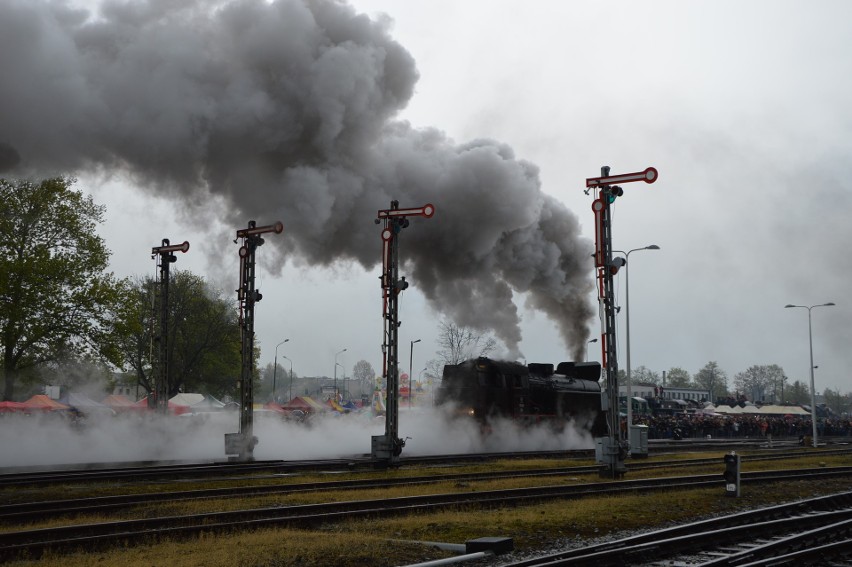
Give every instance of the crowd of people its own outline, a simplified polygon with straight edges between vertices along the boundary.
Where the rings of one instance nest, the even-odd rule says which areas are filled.
[[[708,438],[751,438],[760,437],[785,438],[801,438],[812,435],[812,424],[810,416],[792,416],[749,414],[725,415],[674,414],[676,415],[634,415],[634,424],[648,426],[648,439]],[[837,418],[817,419],[817,436],[852,436],[852,420]]]

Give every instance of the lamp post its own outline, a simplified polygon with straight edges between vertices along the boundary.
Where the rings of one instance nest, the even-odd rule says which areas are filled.
[[[289,395],[289,399],[291,402],[293,398],[292,394],[293,376],[292,364],[292,360],[285,356],[281,357],[289,361],[290,365],[290,374]]]
[[[275,354],[273,374],[273,378],[272,399],[274,403],[276,399],[275,396],[276,385],[277,367],[277,355],[278,347],[285,343],[289,342],[289,339],[285,339],[285,340],[277,344],[275,348]]]
[[[345,348],[335,354],[334,378],[334,387],[335,403],[337,400],[338,387],[337,384],[337,367],[340,366],[337,361],[337,357],[349,349]]]
[[[588,345],[598,342],[598,339],[596,338],[589,340],[587,344],[587,355],[586,359],[587,361],[590,360],[589,349]]]
[[[626,320],[626,386],[627,408],[627,435],[628,451],[630,448],[629,430],[632,425],[632,396],[631,377],[630,348],[629,281],[629,255],[633,252],[643,250],[660,250],[659,246],[653,244],[645,247],[630,250],[626,252],[620,251],[612,251],[616,253],[624,254],[625,258],[625,298]]]
[[[817,422],[815,400],[814,367],[813,360],[812,326],[811,317],[811,312],[813,308],[827,306],[836,306],[832,301],[828,303],[810,306],[787,304],[784,308],[804,308],[808,310],[809,343],[810,357],[810,377],[811,399],[812,435],[813,447],[817,448],[818,444],[817,439]]]
[[[422,341],[420,339],[410,341],[410,354],[409,363],[410,361],[409,370],[409,410],[412,406],[413,382],[413,378],[412,374],[413,370],[413,345]]]

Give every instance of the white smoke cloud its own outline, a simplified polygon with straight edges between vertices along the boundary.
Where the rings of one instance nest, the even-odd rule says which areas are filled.
[[[237,412],[224,411],[192,416],[129,415],[91,419],[78,427],[71,427],[65,419],[54,415],[21,416],[11,415],[3,417],[0,429],[0,467],[20,467],[149,461],[225,461],[224,436],[237,431],[239,420]],[[490,433],[484,435],[476,421],[451,419],[446,412],[436,408],[418,408],[412,411],[402,408],[400,415],[400,435],[408,440],[402,455],[411,456],[489,452],[587,449],[593,445],[589,434],[569,426],[555,430],[549,427],[520,428],[509,420],[493,424]],[[283,421],[279,415],[255,412],[254,432],[259,440],[253,455],[258,460],[330,459],[370,456],[371,436],[384,434],[384,417],[376,417],[369,413],[319,416],[304,424]]]

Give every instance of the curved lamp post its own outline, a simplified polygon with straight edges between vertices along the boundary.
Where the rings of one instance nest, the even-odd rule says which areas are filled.
[[[337,361],[337,357],[349,349],[345,348],[335,354],[334,378],[334,388],[335,402],[337,402],[338,389],[337,382],[337,367],[340,366]]]
[[[817,422],[815,400],[814,368],[813,359],[812,324],[811,321],[811,312],[813,308],[827,306],[834,306],[836,305],[832,302],[822,304],[809,306],[788,304],[784,308],[804,308],[808,310],[809,345],[810,355],[810,377],[811,399],[812,435],[812,446],[817,449]]]
[[[275,348],[275,354],[273,376],[273,380],[272,397],[273,403],[276,400],[275,395],[276,386],[277,366],[277,355],[278,347],[285,343],[289,342],[289,339],[285,339],[285,340],[277,344]]]
[[[598,338],[594,338],[590,340],[589,340],[587,344],[587,352],[586,361],[588,361],[590,360],[589,351],[589,345],[593,343],[597,343],[598,342]]]
[[[289,372],[290,376],[289,393],[289,399],[291,402],[293,398],[292,394],[293,376],[293,371],[292,360],[287,357],[282,355],[282,359],[283,358],[289,361],[290,366],[290,370]]]
[[[630,349],[630,337],[629,282],[629,255],[633,252],[643,250],[660,250],[659,246],[654,244],[644,247],[630,250],[626,252],[622,251],[612,251],[618,253],[625,255],[625,298],[626,320],[626,386],[627,408],[627,434],[628,450],[630,441],[629,436],[630,427],[632,426],[632,399]],[[618,395],[616,392],[616,401]]]
[[[412,374],[413,370],[413,344],[421,342],[421,338],[416,340],[410,340],[410,356],[409,363],[410,361],[409,370],[409,408],[413,407],[412,406],[413,386],[413,378]]]

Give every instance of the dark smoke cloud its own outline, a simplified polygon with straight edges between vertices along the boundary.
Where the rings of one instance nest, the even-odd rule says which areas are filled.
[[[12,147],[0,141],[0,173],[2,173],[10,170],[17,166],[20,161],[20,157],[17,151]]]
[[[514,354],[521,339],[513,292],[526,292],[530,305],[554,318],[574,358],[582,357],[591,309],[586,299],[592,287],[591,244],[581,237],[576,216],[541,191],[537,167],[515,157],[509,146],[484,139],[458,145],[436,129],[417,129],[395,117],[412,96],[418,75],[412,55],[390,37],[388,19],[372,20],[345,3],[330,0],[108,1],[93,15],[62,2],[8,0],[0,5],[0,134],[16,151],[15,173],[44,175],[59,172],[124,170],[144,189],[197,205],[211,195],[226,203],[233,226],[244,226],[247,219],[285,222],[285,234],[274,240],[282,257],[321,266],[352,259],[369,268],[380,262],[380,233],[373,223],[377,211],[397,198],[403,207],[433,203],[438,211],[432,219],[416,219],[403,234],[403,252],[412,283],[425,294],[432,306],[460,324],[495,332]]]

